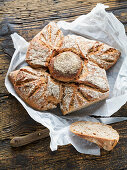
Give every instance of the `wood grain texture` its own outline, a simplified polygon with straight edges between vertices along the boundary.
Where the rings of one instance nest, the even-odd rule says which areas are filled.
[[[127,33],[127,0],[85,0],[31,0],[1,0],[0,3],[0,109],[0,155],[0,169],[53,169],[57,170],[62,169],[107,169],[127,169],[127,123],[126,121],[114,124],[113,123],[113,127],[120,133],[120,140],[117,146],[111,152],[107,152],[102,149],[102,157],[86,155],[78,153],[71,145],[59,147],[57,152],[51,152],[49,147],[50,141],[49,137],[32,143],[26,146],[18,148],[11,148],[9,143],[12,136],[18,136],[28,134],[31,132],[44,128],[44,127],[30,118],[30,117],[20,103],[12,96],[8,93],[4,85],[4,81],[6,73],[8,69],[10,61],[9,56],[12,57],[14,50],[10,35],[11,33],[16,32],[22,36],[28,41],[44,27],[48,22],[52,20],[57,21],[62,20],[71,21],[77,18],[79,15],[86,14],[99,2],[110,6],[110,8],[106,10],[113,12],[120,21],[124,24]],[[127,116],[127,104],[126,104],[113,116]]]

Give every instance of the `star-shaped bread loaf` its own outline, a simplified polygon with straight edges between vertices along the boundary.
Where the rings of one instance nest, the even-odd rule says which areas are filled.
[[[116,49],[108,45],[98,41],[92,40],[87,39],[83,37],[75,35],[70,35],[64,36],[61,30],[60,30],[55,22],[51,22],[43,28],[30,42],[27,52],[26,57],[26,61],[29,66],[26,66],[18,70],[11,72],[9,75],[10,80],[14,86],[14,88],[18,95],[28,104],[33,108],[41,111],[56,108],[59,103],[62,113],[65,115],[69,113],[80,109],[88,106],[96,102],[103,100],[109,96],[109,86],[105,70],[109,69],[112,66],[116,63],[121,53]]]

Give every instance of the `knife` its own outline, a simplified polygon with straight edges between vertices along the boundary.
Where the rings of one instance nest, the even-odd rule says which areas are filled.
[[[13,137],[10,142],[11,146],[14,147],[18,147],[26,145],[40,139],[45,138],[49,136],[49,131],[46,127],[45,129],[36,131],[36,132],[31,133],[27,135],[19,137]]]

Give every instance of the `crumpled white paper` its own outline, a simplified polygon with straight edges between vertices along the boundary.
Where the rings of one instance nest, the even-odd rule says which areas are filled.
[[[50,147],[52,151],[57,150],[58,145],[63,145],[72,144],[78,152],[88,154],[96,155],[100,155],[100,148],[95,144],[87,141],[73,134],[69,131],[69,127],[71,123],[79,120],[99,121],[108,124],[122,121],[127,119],[126,117],[108,118],[101,118],[96,119],[87,115],[106,116],[110,116],[117,111],[126,103],[127,99],[127,38],[125,34],[125,30],[124,27],[113,14],[105,11],[106,6],[102,4],[98,4],[91,12],[86,15],[83,15],[79,17],[74,21],[70,23],[63,21],[57,23],[59,27],[65,35],[70,34],[78,34],[90,39],[95,39],[101,41],[110,45],[120,50],[122,55],[116,64],[110,69],[107,72],[110,88],[110,95],[108,99],[104,101],[100,102],[89,107],[85,108],[66,116],[62,116],[61,112],[59,108],[48,111],[41,112],[33,109],[26,104],[16,93],[13,87],[8,78],[8,75],[11,71],[16,70],[26,65],[25,58],[26,53],[29,43],[25,41],[22,37],[15,33],[11,35],[14,44],[15,52],[12,58],[5,80],[5,85],[7,89],[12,95],[16,97],[19,102],[20,102],[27,111],[30,116],[36,121],[40,123],[46,127],[50,130],[50,134],[51,140]]]

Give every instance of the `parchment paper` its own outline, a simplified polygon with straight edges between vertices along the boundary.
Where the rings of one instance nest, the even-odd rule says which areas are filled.
[[[41,112],[33,109],[26,104],[16,93],[13,87],[8,78],[8,75],[11,71],[16,70],[26,65],[25,58],[26,53],[29,43],[25,41],[22,37],[15,33],[11,35],[14,45],[15,51],[10,64],[5,80],[5,85],[7,89],[11,94],[17,98],[17,99],[23,106],[31,117],[36,121],[40,123],[46,127],[50,130],[50,139],[51,137],[50,147],[52,151],[57,150],[58,145],[66,145],[71,143],[75,148],[78,152],[87,154],[100,155],[100,150],[97,145],[80,138],[80,137],[76,136],[69,131],[69,125],[73,122],[80,120],[86,120],[98,122],[99,121],[108,124],[125,120],[127,120],[127,117],[107,118],[101,118],[96,119],[87,115],[106,116],[110,116],[120,109],[120,107],[126,103],[127,99],[127,38],[125,34],[125,30],[124,27],[113,14],[105,11],[106,6],[102,4],[98,4],[91,12],[86,15],[82,15],[72,22],[70,23],[63,21],[57,23],[59,27],[65,35],[70,34],[76,34],[81,35],[87,38],[92,39],[98,40],[108,44],[120,50],[121,52],[121,56],[117,63],[110,69],[107,72],[108,79],[110,87],[110,95],[108,99],[76,112],[69,114],[71,115],[63,116],[59,108],[48,111]]]

